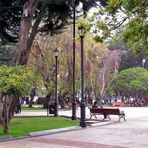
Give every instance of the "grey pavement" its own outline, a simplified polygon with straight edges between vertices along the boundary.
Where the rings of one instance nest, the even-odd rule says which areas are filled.
[[[126,122],[122,120],[119,122],[117,122],[118,118],[117,116],[111,116],[111,120],[105,121],[103,123],[102,118],[103,118],[100,114],[97,121],[93,119],[90,121],[95,121],[91,125],[86,128],[75,127],[71,127],[71,129],[62,129],[59,131],[55,132],[45,133],[47,135],[16,140],[5,142],[0,143],[0,148],[15,148],[19,147],[24,148],[114,148],[118,147],[118,148],[122,147],[137,148],[148,148],[148,108],[146,107],[124,107],[119,109],[125,111],[127,121]],[[37,115],[47,115],[47,111],[33,111],[32,114]],[[71,111],[59,111],[59,114],[62,115],[67,116],[71,116]],[[31,114],[27,111],[21,113],[21,116],[25,115],[29,114]],[[89,111],[90,110],[86,109],[86,117],[89,118]],[[78,107],[77,112],[77,117],[81,116],[80,115],[80,110]]]

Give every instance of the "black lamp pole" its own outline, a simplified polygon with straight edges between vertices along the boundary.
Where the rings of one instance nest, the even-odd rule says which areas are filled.
[[[57,68],[58,60],[58,56],[59,52],[57,47],[54,51],[55,56],[56,68],[56,73],[55,86],[55,105],[54,116],[57,117],[58,115],[58,102],[57,89]]]
[[[82,27],[81,29],[80,27],[79,32],[81,44],[81,103],[80,104],[81,110],[80,125],[82,127],[86,127],[86,122],[85,113],[85,109],[86,105],[84,97],[84,65],[83,67],[84,63],[83,65],[84,59],[83,60],[84,52],[84,46],[83,48],[84,42],[83,41],[84,37],[84,33],[85,33]]]
[[[73,0],[73,93],[72,108],[72,120],[76,120],[77,116],[76,118],[76,105],[75,90],[75,0]]]

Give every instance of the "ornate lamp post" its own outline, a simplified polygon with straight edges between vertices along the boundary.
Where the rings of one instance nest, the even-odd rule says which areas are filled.
[[[84,66],[83,62],[84,60],[83,59],[84,53],[84,49],[83,45],[84,45],[83,41],[85,33],[85,28],[81,27],[82,28],[78,28],[81,44],[81,101],[80,106],[81,110],[80,123],[81,128],[82,127],[86,127],[85,111],[86,101],[85,103],[86,100],[84,98],[84,68],[83,64]]]
[[[75,90],[75,0],[71,1],[73,2],[73,93],[72,108],[72,120],[76,120],[77,116],[76,118],[76,105]]]
[[[57,117],[58,115],[58,102],[57,89],[57,67],[58,61],[57,63],[58,59],[59,51],[57,47],[54,51],[55,58],[56,66],[56,73],[55,86],[55,105],[54,116]]]

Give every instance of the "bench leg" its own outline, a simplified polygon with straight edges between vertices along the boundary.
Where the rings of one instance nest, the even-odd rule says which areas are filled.
[[[125,116],[123,117],[124,121],[126,121]]]
[[[92,118],[92,114],[90,114],[90,120]]]
[[[107,119],[108,117],[110,119],[109,115],[103,114],[104,116],[103,120]]]
[[[91,120],[92,116],[96,116],[95,117],[96,120],[97,118],[96,114],[90,114],[90,118]]]
[[[126,121],[125,116],[119,116],[119,118],[118,122],[120,122],[120,119],[123,118],[124,120],[125,121]]]
[[[107,116],[110,121],[111,119],[109,115],[108,114]]]

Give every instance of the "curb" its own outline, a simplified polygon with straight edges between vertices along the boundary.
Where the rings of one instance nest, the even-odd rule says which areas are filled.
[[[53,134],[65,132],[79,130],[83,128],[79,126],[72,126],[74,127],[62,128],[50,130],[40,131],[36,132],[32,132],[27,135],[29,136],[25,136],[17,138],[12,138],[8,136],[9,137],[6,137],[0,138],[0,143],[5,142],[14,141],[15,140],[19,140],[31,138],[35,137],[42,136],[50,134]]]
[[[30,137],[41,136],[49,134],[54,134],[58,133],[71,131],[78,130],[82,129],[83,128],[79,126],[72,126],[74,127],[62,128],[50,130],[47,130],[43,131],[33,132],[29,133],[29,135]]]

